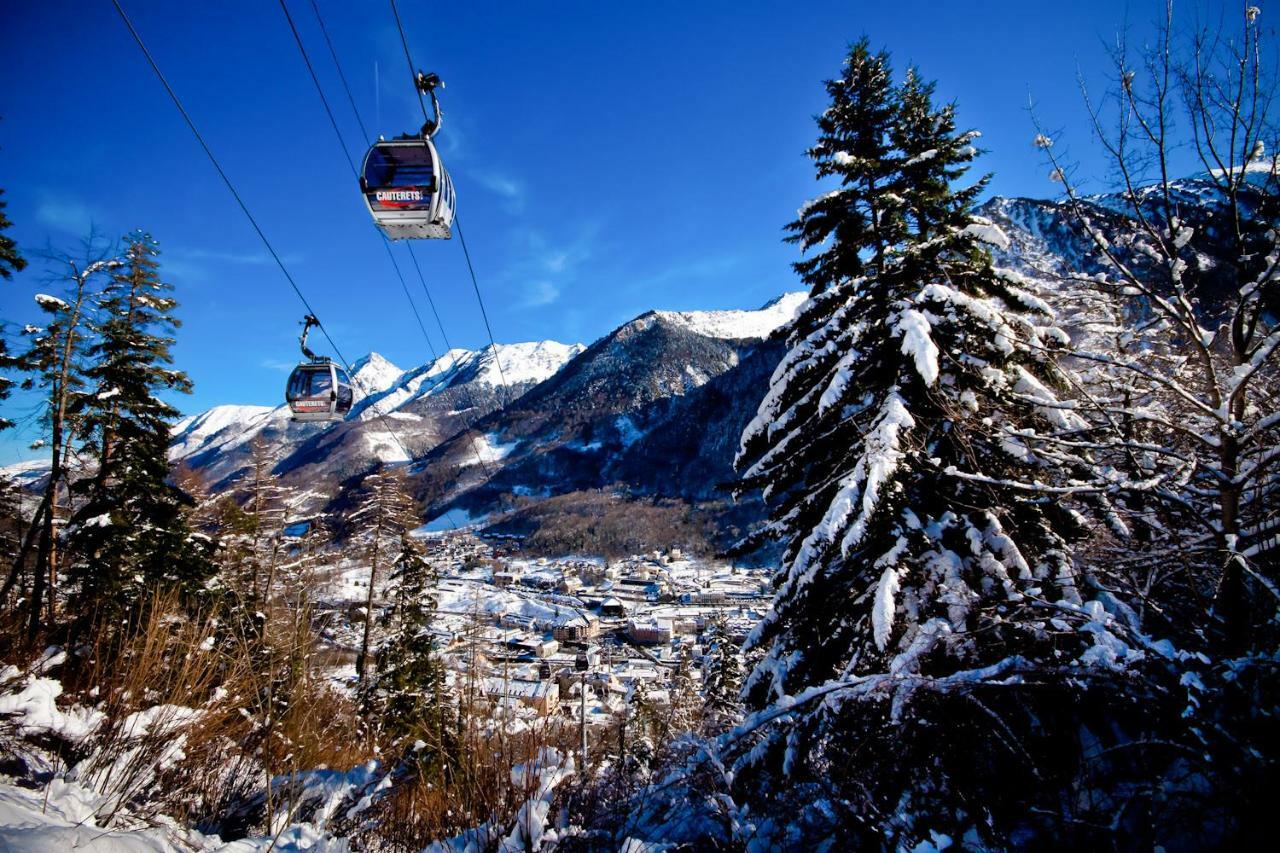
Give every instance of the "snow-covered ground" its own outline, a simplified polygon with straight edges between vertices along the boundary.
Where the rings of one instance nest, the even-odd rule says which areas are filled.
[[[364,433],[363,438],[367,446],[370,456],[388,464],[402,463],[410,461],[410,457],[396,435],[390,429],[375,427]]]
[[[44,789],[30,789],[0,782],[0,850],[27,853],[64,853],[75,850],[93,851],[97,853],[176,853],[197,850],[256,850],[253,846],[226,846],[215,836],[210,838],[172,826],[138,827],[130,829],[105,829],[96,824],[94,816],[102,804],[100,796],[76,783],[55,777]]]
[[[467,454],[458,463],[464,467],[482,463],[486,465],[496,463],[507,457],[519,445],[518,441],[504,444],[500,443],[496,434],[488,433],[466,443]]]

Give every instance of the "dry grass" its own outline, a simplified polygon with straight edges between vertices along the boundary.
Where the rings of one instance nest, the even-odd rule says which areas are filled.
[[[94,646],[63,674],[71,695],[103,712],[105,721],[84,748],[79,779],[109,799],[98,816],[104,826],[123,810],[141,818],[163,813],[229,837],[265,828],[268,816],[291,805],[277,802],[278,791],[289,791],[277,781],[311,768],[348,769],[370,758],[353,701],[330,686],[317,667],[308,607],[277,607],[278,614],[263,619],[221,611],[219,616],[184,614],[175,597],[158,594],[148,603],[143,620],[124,634],[99,630]]]
[[[375,807],[365,830],[371,847],[401,851],[419,851],[433,842],[452,837],[486,823],[505,832],[514,820],[518,810],[538,788],[536,775],[514,780],[512,770],[535,759],[547,746],[559,749],[562,754],[572,753],[576,730],[548,718],[515,736],[498,732],[480,733],[473,724],[481,721],[479,716],[463,722],[474,730],[464,738],[462,752],[446,773],[433,768],[419,775],[409,764],[405,775]]]
[[[174,598],[158,594],[150,601],[145,618],[119,642],[101,634],[83,677],[91,687],[81,692],[89,698],[98,690],[98,707],[107,719],[91,739],[91,752],[80,773],[80,779],[109,799],[98,818],[107,822],[124,807],[146,815],[157,803],[158,779],[188,757],[188,746],[199,739],[199,732],[224,727],[231,711],[216,699],[215,688],[228,679],[227,663],[205,642],[217,629],[211,618],[179,616]]]
[[[513,767],[533,760],[546,746],[573,753],[577,729],[556,718],[540,718],[518,734],[506,734],[485,705],[450,711],[447,743],[431,744],[423,752],[445,757],[419,765],[413,751],[393,755],[391,741],[379,743],[377,722],[363,719],[354,699],[329,683],[313,626],[313,613],[304,596],[264,603],[264,613],[233,600],[214,613],[194,615],[183,611],[176,596],[155,594],[134,627],[106,626],[60,670],[68,699],[98,709],[105,719],[91,739],[66,751],[64,766],[78,766],[78,780],[106,797],[97,818],[100,826],[163,815],[230,840],[249,834],[263,834],[315,811],[303,784],[311,771],[327,769],[341,774],[378,756],[394,784],[381,789],[371,807],[347,821],[343,804],[327,827],[373,849],[413,850],[482,825],[507,830],[537,781],[513,778]]]

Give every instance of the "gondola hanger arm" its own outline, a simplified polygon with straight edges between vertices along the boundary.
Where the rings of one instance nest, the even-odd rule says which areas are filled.
[[[441,89],[445,88],[445,84],[435,72],[425,73],[419,69],[415,77],[415,85],[420,95],[427,95],[431,101],[434,118],[427,118],[422,128],[421,135],[426,139],[431,139],[442,128],[443,114],[436,93],[437,88]]]
[[[302,322],[304,327],[299,340],[301,349],[304,356],[309,362],[318,362],[323,360],[311,351],[307,345],[307,341],[311,327],[321,327],[320,321],[312,314],[307,314]]]

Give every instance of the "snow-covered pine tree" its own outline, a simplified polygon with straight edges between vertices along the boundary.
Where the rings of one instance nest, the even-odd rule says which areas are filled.
[[[282,599],[288,611],[296,610],[316,556],[315,532],[322,524],[322,518],[308,519],[304,539],[286,538],[285,532],[293,489],[282,484],[273,469],[277,460],[260,436],[251,440],[248,467],[235,493],[201,503],[197,494],[187,489],[198,501],[191,520],[212,532],[217,540],[218,585],[226,627],[245,642],[262,642],[274,628],[270,625]],[[181,470],[178,474],[178,485],[185,488]]]
[[[275,571],[281,557],[281,547],[293,490],[283,485],[274,470],[278,460],[262,437],[257,435],[250,443],[250,459],[242,487],[238,490],[237,545],[243,557],[238,574],[239,594],[247,600],[270,600],[275,580]]]
[[[704,704],[703,714],[706,728],[712,732],[722,731],[740,720],[742,707],[740,697],[743,674],[741,650],[732,640],[723,614],[718,613],[709,625],[704,637],[705,650],[703,657],[704,686],[703,690]]]
[[[89,320],[99,281],[122,263],[111,257],[91,238],[84,244],[84,258],[60,257],[60,265],[65,266],[63,298],[43,293],[35,295],[35,301],[48,318],[46,326],[27,325],[22,332],[29,340],[28,348],[14,359],[18,369],[26,374],[21,386],[26,390],[38,389],[45,397],[43,404],[48,438],[44,445],[50,457],[50,467],[38,505],[0,593],[0,601],[12,590],[33,546],[36,554],[31,566],[32,580],[26,604],[28,612],[27,643],[34,643],[42,623],[42,608],[51,621],[62,562],[60,547],[71,452],[79,429],[78,403],[85,392],[86,341],[90,333]]]
[[[158,246],[148,233],[135,232],[125,237],[124,263],[113,274],[100,299],[86,377],[90,390],[77,399],[77,412],[87,454],[95,460],[95,469],[72,486],[83,500],[69,524],[70,576],[76,589],[77,615],[82,619],[108,620],[132,613],[152,586],[176,588],[189,603],[199,597],[214,569],[209,539],[191,532],[185,515],[191,501],[171,483],[167,456],[171,424],[179,412],[159,398],[166,391],[189,392],[190,382],[184,373],[171,369],[175,300],[167,295],[173,287],[159,279]]]
[[[678,653],[674,671],[671,676],[668,687],[668,707],[661,740],[666,744],[675,738],[695,730],[701,704],[699,697],[701,685],[694,667],[691,650],[687,646]]]
[[[1000,243],[1005,235],[972,212],[985,178],[962,190],[951,189],[976,156],[971,133],[957,132],[953,106],[938,107],[914,70],[895,88],[886,55],[871,53],[865,41],[852,47],[841,77],[826,84],[833,104],[819,119],[820,139],[811,151],[819,178],[834,176],[840,186],[802,209],[791,238],[818,254],[795,265],[813,293],[790,329],[790,348],[741,444],[742,489],[760,488],[771,505],[770,519],[757,535],[786,543],[773,607],[748,640],[764,653],[743,689],[759,739],[740,762],[742,786],[785,777],[815,820],[857,839],[862,820],[878,825],[863,841],[912,846],[926,821],[941,831],[991,833],[993,804],[982,799],[1003,788],[998,769],[1009,764],[1001,718],[971,698],[982,686],[1012,678],[1034,683],[1086,646],[1075,626],[1086,621],[1068,548],[1080,525],[1050,494],[1066,472],[1052,470],[1037,451],[1037,435],[1080,426],[1057,407],[1054,389],[1060,379],[1053,355],[1066,338],[1049,324],[1048,308],[1013,275],[994,268],[983,242]],[[940,752],[939,736],[965,743],[966,757]]]
[[[619,735],[620,754],[619,769],[624,774],[627,784],[646,781],[651,775],[659,741],[657,734],[662,721],[653,699],[650,695],[650,687],[643,679],[637,679],[629,686],[621,713],[621,721]]]
[[[9,354],[7,340],[0,336],[0,403],[9,397],[14,383],[5,373],[17,367],[16,360]],[[3,415],[0,415],[0,431],[11,428],[15,423]],[[0,329],[1,336],[4,330]]]
[[[825,87],[832,104],[816,119],[821,134],[808,154],[814,160],[818,179],[839,176],[841,187],[804,204],[799,219],[788,227],[793,233],[788,239],[806,248],[830,241],[824,250],[796,263],[795,268],[816,292],[832,283],[848,280],[864,274],[868,257],[876,257],[901,237],[903,198],[889,184],[901,184],[892,156],[890,135],[896,120],[889,57],[884,51],[874,55],[866,38],[852,48],[841,78],[827,81]]]

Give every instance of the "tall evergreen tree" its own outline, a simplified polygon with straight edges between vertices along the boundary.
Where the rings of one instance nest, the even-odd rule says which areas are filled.
[[[663,741],[668,742],[677,737],[695,730],[700,710],[700,684],[693,665],[692,651],[686,647],[679,652],[675,662],[675,666],[668,683],[668,706],[663,735]]]
[[[440,775],[456,755],[453,703],[443,662],[437,653],[433,630],[436,613],[437,572],[414,539],[405,534],[400,537],[400,548],[393,564],[390,580],[394,591],[389,634],[378,650],[376,675],[372,683],[374,707],[393,754],[411,757],[419,773],[433,772]]]
[[[13,225],[4,212],[7,203],[0,199],[0,278],[9,279],[14,272],[21,271],[27,266],[27,262],[18,249],[16,244],[11,237],[3,233]],[[4,195],[4,190],[0,190],[0,197]]]
[[[219,525],[225,532],[220,538],[223,548],[223,575],[244,607],[254,610],[268,608],[276,578],[276,570],[283,556],[284,534],[294,490],[281,484],[274,468],[278,460],[260,435],[251,441],[248,468],[233,497],[225,497],[218,509]]]
[[[22,332],[29,340],[28,348],[15,359],[17,368],[27,374],[21,386],[27,390],[38,389],[44,396],[43,416],[48,429],[46,447],[51,462],[41,498],[0,593],[0,600],[13,588],[33,547],[31,595],[27,598],[28,622],[27,641],[34,644],[42,624],[42,612],[52,620],[61,563],[60,543],[69,467],[80,420],[78,410],[86,385],[84,377],[87,342],[92,334],[91,321],[99,281],[119,266],[120,260],[107,257],[91,237],[85,244],[85,260],[62,257],[66,268],[64,298],[42,293],[35,296],[35,301],[48,318],[46,326],[27,325]]]
[[[158,246],[148,234],[136,232],[126,237],[125,261],[102,294],[95,341],[89,352],[92,364],[85,374],[92,391],[80,397],[80,421],[88,452],[96,460],[96,470],[73,485],[84,501],[72,519],[69,539],[74,561],[71,571],[81,614],[110,619],[130,611],[142,602],[144,589],[153,585],[177,586],[187,597],[199,595],[213,570],[207,539],[192,535],[185,513],[190,500],[171,483],[167,455],[171,424],[179,412],[158,398],[165,391],[189,392],[191,384],[185,374],[170,368],[176,301],[167,295],[173,288],[159,279]]]
[[[361,497],[348,519],[353,528],[352,539],[359,541],[359,545],[370,565],[370,573],[361,646],[356,662],[356,672],[362,686],[367,688],[373,673],[370,658],[375,601],[381,580],[379,573],[399,556],[401,539],[419,523],[414,500],[407,490],[403,478],[395,472],[379,470],[367,476],[361,486]]]
[[[1052,389],[1061,382],[1052,355],[1065,336],[1048,325],[1047,308],[1015,274],[994,268],[984,246],[1007,238],[972,210],[985,178],[964,189],[952,189],[976,155],[971,134],[956,131],[953,106],[937,106],[914,70],[894,88],[886,55],[870,53],[865,41],[852,48],[841,77],[826,84],[833,105],[819,118],[820,142],[811,150],[819,177],[836,176],[841,186],[805,208],[790,230],[804,249],[824,248],[796,266],[813,293],[790,330],[790,347],[742,443],[743,488],[763,488],[771,518],[752,540],[777,538],[787,545],[773,608],[748,641],[764,653],[744,687],[750,709],[784,706],[743,761],[744,780],[787,777],[793,785],[814,784],[817,820],[831,820],[832,801],[852,811],[834,821],[867,844],[883,830],[897,843],[914,844],[917,818],[951,829],[987,822],[990,805],[960,763],[1005,760],[1008,756],[945,756],[915,725],[912,714],[931,714],[925,695],[946,695],[948,678],[959,685],[1011,676],[1034,681],[1039,664],[1084,651],[1083,609],[1067,547],[1079,525],[1038,486],[1063,479],[1038,452],[1038,437],[1078,425],[1061,411]],[[950,726],[993,724],[951,708]],[[880,827],[863,839],[855,828],[870,815]],[[1063,628],[1048,629],[1044,620],[1053,614]]]
[[[705,636],[705,651],[703,659],[704,681],[704,717],[708,729],[714,732],[736,723],[741,715],[741,702],[739,696],[741,690],[743,673],[741,651],[729,636],[727,624],[722,614],[717,614],[709,626]]]
[[[3,233],[12,225],[4,213],[6,203],[0,200],[0,278],[10,279],[13,273],[24,269],[28,263],[18,250],[14,240]],[[0,402],[9,396],[14,382],[2,373],[17,366],[14,361],[8,354],[6,341],[0,336]],[[12,422],[0,414],[0,431],[12,426]],[[4,190],[0,190],[1,197]]]

